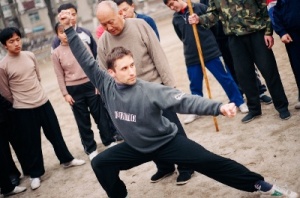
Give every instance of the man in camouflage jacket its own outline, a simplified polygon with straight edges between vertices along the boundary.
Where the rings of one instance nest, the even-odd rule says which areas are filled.
[[[273,32],[270,18],[269,18],[267,9],[266,0],[209,0],[209,7],[205,15],[198,16],[194,14],[189,17],[189,24],[202,24],[204,27],[208,28],[215,24],[220,19],[222,23],[225,34],[229,36],[229,45],[233,58],[236,74],[241,87],[244,91],[247,98],[247,104],[249,108],[249,112],[242,120],[242,122],[246,123],[251,121],[262,114],[259,96],[259,91],[256,85],[255,63],[265,80],[273,100],[274,106],[279,113],[279,117],[284,120],[289,119],[291,115],[288,109],[288,103],[279,74],[276,61],[272,49],[274,42],[272,35]]]

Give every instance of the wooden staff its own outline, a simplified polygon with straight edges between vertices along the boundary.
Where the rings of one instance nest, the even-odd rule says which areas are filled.
[[[197,47],[198,51],[198,53],[200,60],[202,70],[205,81],[206,86],[208,94],[208,96],[210,99],[212,98],[210,88],[208,79],[206,71],[205,66],[204,60],[200,43],[200,41],[197,29],[196,24],[192,24],[193,31]],[[191,16],[194,13],[193,10],[191,2],[191,0],[187,0],[187,2],[190,14]],[[219,130],[219,129],[216,117],[214,115],[213,118],[215,126],[217,133]]]

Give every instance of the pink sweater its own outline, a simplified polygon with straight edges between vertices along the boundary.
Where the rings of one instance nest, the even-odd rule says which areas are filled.
[[[56,73],[57,78],[60,89],[63,95],[64,96],[68,94],[68,92],[66,88],[66,86],[70,86],[79,85],[88,82],[89,80],[77,61],[68,45],[61,45],[55,49],[52,54],[52,59],[55,73]]]
[[[4,57],[0,63],[0,91],[2,96],[12,103],[14,108],[21,109],[26,109],[35,108],[40,106],[46,103],[48,99],[45,93],[41,84],[41,80],[35,57],[33,53],[28,51],[22,51],[16,56],[8,55],[8,54]]]

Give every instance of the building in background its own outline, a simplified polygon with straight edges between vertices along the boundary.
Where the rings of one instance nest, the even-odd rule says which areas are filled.
[[[48,1],[46,0],[0,0],[1,9],[0,14],[0,29],[9,26],[14,26],[20,28],[25,34],[37,32],[46,32],[53,31],[53,27],[50,18],[48,8],[46,2]],[[84,0],[86,1],[78,0],[48,0],[52,12],[51,15],[55,18],[57,14],[57,9],[60,4],[70,2],[79,7],[78,11],[79,22],[92,22],[94,14],[93,12],[94,0]]]
[[[62,3],[72,3],[78,7],[78,24],[88,29],[92,32],[95,32],[95,30],[98,25],[98,21],[95,16],[96,7],[98,3],[98,0],[0,0],[0,29],[10,26],[14,26],[20,29],[23,36],[23,49],[33,51],[37,57],[43,59],[49,56],[50,45],[53,37],[55,34],[53,30],[55,23],[56,23],[57,9]],[[149,14],[150,15],[155,14],[161,11],[163,18],[169,12],[171,13],[164,5],[161,0],[134,0],[136,9],[139,13]],[[5,53],[5,52],[0,45],[0,60]]]
[[[48,56],[48,50],[50,50],[50,46],[53,36],[55,35],[53,31],[53,27],[57,20],[56,18],[57,14],[57,9],[61,4],[70,2],[79,7],[78,12],[79,22],[83,21],[91,21],[92,24],[93,14],[92,9],[94,4],[94,0],[89,0],[85,1],[79,0],[0,0],[0,29],[2,29],[9,26],[13,26],[19,28],[23,36],[23,50],[30,50],[36,53],[38,57],[41,56],[40,58],[44,58]],[[0,58],[5,54],[5,50],[0,50]]]

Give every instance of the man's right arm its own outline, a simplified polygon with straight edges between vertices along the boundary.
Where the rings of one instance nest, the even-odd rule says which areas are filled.
[[[75,57],[82,68],[94,86],[100,90],[100,85],[102,85],[105,77],[105,75],[109,75],[108,74],[104,74],[106,73],[98,67],[98,64],[94,58],[88,51],[83,43],[75,31],[72,27],[69,27],[69,28],[65,30],[66,36],[67,35],[70,48]]]
[[[4,70],[1,67],[0,72],[0,92],[3,97],[11,103],[13,103],[13,97],[9,87],[9,84],[8,79],[6,75]]]

